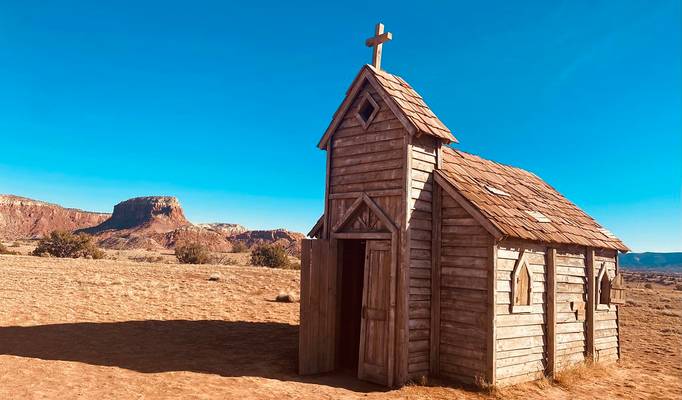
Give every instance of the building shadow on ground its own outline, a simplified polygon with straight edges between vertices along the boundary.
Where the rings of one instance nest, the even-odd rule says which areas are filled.
[[[206,320],[146,320],[104,323],[72,323],[19,327],[0,327],[0,354],[51,360],[80,362],[94,365],[118,367],[145,373],[180,371],[214,374],[229,377],[252,376],[333,386],[361,392],[384,391],[382,387],[361,381],[350,375],[336,373],[313,376],[298,376],[297,371],[298,347],[298,326],[280,323]]]

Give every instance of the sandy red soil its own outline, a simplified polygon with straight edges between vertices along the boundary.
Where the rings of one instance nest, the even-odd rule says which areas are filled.
[[[298,291],[299,279],[297,271],[225,266],[189,266],[113,260],[66,260],[21,256],[0,256],[0,399],[38,398],[43,399],[149,399],[172,398],[195,399],[279,399],[300,398],[323,399],[416,399],[539,398],[582,399],[601,398],[682,399],[682,292],[658,285],[649,290],[639,284],[628,292],[629,304],[621,308],[624,359],[617,365],[581,373],[581,378],[565,387],[543,381],[500,390],[492,394],[454,387],[412,385],[390,391],[338,374],[303,378],[296,374],[298,305],[273,302],[280,291]],[[222,275],[218,282],[207,281],[213,272]]]

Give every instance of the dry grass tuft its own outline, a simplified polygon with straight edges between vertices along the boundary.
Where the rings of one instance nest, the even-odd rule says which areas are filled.
[[[130,261],[141,262],[156,263],[160,263],[164,261],[164,259],[162,256],[146,255],[142,255],[140,256],[134,256],[130,257]]]
[[[487,395],[492,396],[498,397],[501,393],[495,385],[491,384],[482,377],[480,376],[476,376],[474,382],[474,386],[481,392]]]
[[[607,364],[599,363],[595,363],[591,360],[586,360],[585,362],[569,367],[561,371],[555,378],[555,383],[559,386],[565,389],[569,389],[574,388],[588,380],[604,377],[608,377],[611,366]]]

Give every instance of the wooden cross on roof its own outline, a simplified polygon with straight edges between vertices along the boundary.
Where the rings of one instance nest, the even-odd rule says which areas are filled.
[[[392,40],[392,33],[388,32],[384,33],[384,26],[382,23],[378,23],[375,28],[375,36],[370,38],[366,40],[366,45],[369,47],[373,47],[373,57],[372,64],[377,70],[381,70],[381,65],[382,47],[383,43]]]

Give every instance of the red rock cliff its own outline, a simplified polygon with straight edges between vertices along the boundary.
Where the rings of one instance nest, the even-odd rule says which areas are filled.
[[[0,238],[8,240],[40,238],[54,230],[64,230],[71,231],[94,226],[99,224],[108,218],[111,214],[90,212],[76,209],[66,208],[57,205],[13,195],[0,195]]]

